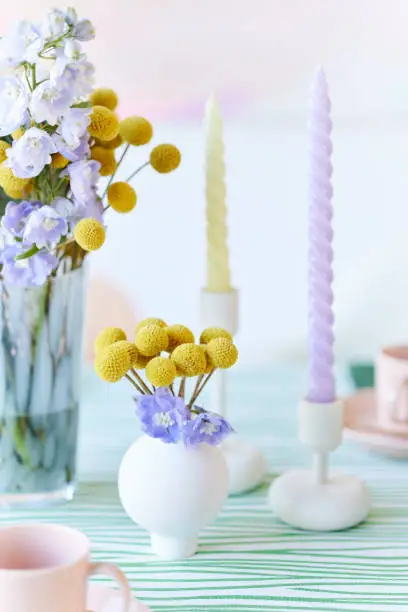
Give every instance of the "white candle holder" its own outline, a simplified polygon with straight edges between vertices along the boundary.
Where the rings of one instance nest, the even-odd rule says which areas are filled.
[[[341,443],[343,423],[343,406],[341,401],[320,404],[303,400],[299,407],[299,437],[301,442],[313,452],[313,468],[306,470],[293,470],[279,477],[272,483],[269,493],[269,502],[274,511],[282,521],[298,528],[319,531],[333,531],[347,529],[360,523],[366,518],[370,508],[370,500],[368,491],[364,484],[355,476],[340,474],[329,474],[329,453],[335,450]]]
[[[228,467],[229,477],[229,494],[239,494],[251,490],[260,484],[264,478],[267,470],[266,462],[264,456],[256,446],[244,440],[239,435],[233,435],[221,445]],[[219,293],[202,290],[200,302],[201,310],[201,324],[203,328],[216,326],[224,328],[234,336],[238,329],[239,295],[237,290],[233,289],[231,291]],[[226,393],[227,371],[217,370],[214,375],[211,387],[211,409],[226,418]]]

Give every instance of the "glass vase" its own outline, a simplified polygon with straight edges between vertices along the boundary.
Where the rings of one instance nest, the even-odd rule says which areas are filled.
[[[85,267],[81,266],[73,271],[50,279],[41,287],[25,287],[0,285],[1,300],[0,305],[1,340],[0,351],[0,508],[42,506],[71,499],[75,491],[80,382],[84,312]]]

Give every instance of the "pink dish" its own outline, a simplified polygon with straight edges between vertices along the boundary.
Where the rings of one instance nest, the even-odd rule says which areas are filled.
[[[87,605],[87,612],[120,612],[122,604],[121,598],[119,592],[115,589],[99,584],[90,584],[88,588]],[[141,602],[134,600],[129,608],[129,612],[151,612],[150,608]]]
[[[380,426],[377,419],[376,398],[376,393],[374,389],[364,389],[344,399],[344,438],[356,442],[371,451],[395,458],[408,458],[408,434],[404,434],[385,430]]]

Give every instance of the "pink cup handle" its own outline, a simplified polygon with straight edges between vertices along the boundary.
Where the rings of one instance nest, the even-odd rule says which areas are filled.
[[[102,562],[100,563],[90,563],[88,571],[88,576],[97,575],[102,575],[112,577],[116,581],[120,588],[123,601],[122,612],[129,612],[132,597],[132,593],[125,575],[119,568],[112,564]]]

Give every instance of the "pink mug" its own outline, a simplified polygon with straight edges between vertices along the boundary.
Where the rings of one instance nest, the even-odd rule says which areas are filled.
[[[377,359],[376,368],[377,417],[378,425],[383,429],[390,431],[401,433],[408,433],[408,346],[395,346],[382,349]]]
[[[39,524],[31,524],[7,527],[0,529],[0,612],[86,612],[87,579],[91,576],[97,574],[112,576],[120,586],[123,599],[122,612],[128,612],[131,600],[131,592],[125,576],[116,566],[106,563],[91,563],[89,559],[90,551],[90,543],[87,537],[79,531],[64,526]]]

